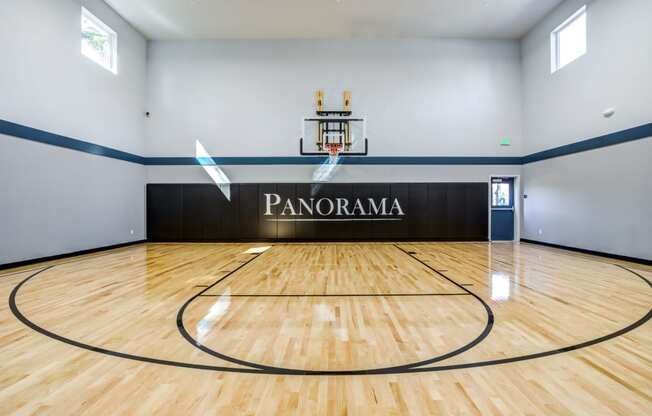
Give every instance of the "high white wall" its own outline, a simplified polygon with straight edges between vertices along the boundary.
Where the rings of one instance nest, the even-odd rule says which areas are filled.
[[[524,153],[528,154],[562,145],[651,122],[652,118],[652,25],[652,1],[646,0],[568,0],[559,6],[530,32],[522,41],[525,146]],[[552,75],[550,71],[550,32],[587,2],[588,30],[588,53]],[[601,113],[608,108],[616,108],[616,114],[611,118],[605,119]]]
[[[144,118],[146,78],[146,40],[101,0],[3,0],[0,10],[0,48],[2,52],[2,63],[0,67],[0,117],[10,121],[138,154],[144,153]],[[119,34],[118,74],[114,75],[82,55],[80,51],[80,13],[82,4]]]
[[[523,68],[525,152],[530,153],[651,122],[652,114],[652,2],[648,0],[595,0],[588,3],[588,53],[554,74],[550,74],[550,32],[586,2],[569,0],[562,4],[530,32],[522,41]],[[652,138],[527,165],[523,168],[526,195],[523,238],[625,255],[652,259],[652,190],[651,186],[652,168],[649,159],[652,154]],[[616,114],[608,119],[602,117],[602,110],[611,107],[616,108]]]
[[[340,108],[342,90],[352,90],[354,114],[366,116],[371,156],[520,156],[522,149],[520,62],[518,41],[424,40],[383,40],[316,41],[310,40],[258,41],[156,41],[149,44],[148,73],[148,108],[152,116],[147,122],[147,154],[153,156],[194,156],[196,140],[200,140],[212,156],[297,156],[302,117],[314,114],[314,92],[320,88],[326,91],[326,108]],[[371,181],[387,180],[386,169],[346,166],[340,178]],[[234,176],[260,181],[279,176],[278,167],[228,167]],[[388,170],[397,172],[397,180],[421,180],[422,169],[394,166]],[[305,169],[287,167],[295,181],[310,181],[313,167]],[[165,181],[171,168],[148,168],[150,180]],[[511,138],[512,147],[499,147],[500,139]]]
[[[0,49],[2,56],[0,67],[0,118],[48,131],[139,154],[144,152],[144,118],[146,78],[146,40],[100,0],[3,0],[0,10]],[[144,238],[144,184],[146,172],[142,166],[0,135],[0,260],[0,264],[137,240]],[[115,30],[119,35],[118,76],[80,55],[80,13],[82,4]]]

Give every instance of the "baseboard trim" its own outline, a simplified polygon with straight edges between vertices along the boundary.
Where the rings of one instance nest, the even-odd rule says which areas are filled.
[[[524,239],[520,239],[521,242],[545,246],[560,249],[598,256],[635,263],[647,265],[652,265],[652,260],[626,256],[615,254],[603,252],[580,248],[575,247],[567,246],[544,242],[534,240]]]
[[[14,268],[26,266],[38,263],[62,259],[109,250],[130,246],[147,242],[147,240],[137,240],[139,241],[134,241],[107,246],[67,253],[57,255],[31,259],[12,263],[0,264],[0,270],[4,270]]]
[[[0,264],[0,270],[16,268],[44,262],[62,259],[104,251],[140,244],[150,241],[156,243],[173,243],[169,241],[143,240],[134,241],[73,252],[10,263]],[[539,245],[597,256],[652,266],[652,260],[626,256],[592,250],[527,239],[520,239],[520,242]],[[236,242],[274,242],[278,243],[297,242],[320,242],[319,240],[291,241],[282,241],[262,240],[258,239],[256,240],[240,240]],[[413,239],[407,240],[392,240],[393,241],[410,241],[421,242],[426,240]],[[217,242],[227,242],[225,241],[189,241],[206,243]],[[366,240],[364,241],[387,242],[384,240]],[[352,241],[350,240],[337,240],[336,242]],[[473,240],[476,241],[487,241],[485,240]],[[232,239],[228,242],[234,242]],[[179,243],[179,241],[174,242]]]

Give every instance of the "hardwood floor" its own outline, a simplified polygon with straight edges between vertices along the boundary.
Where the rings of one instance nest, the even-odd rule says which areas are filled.
[[[439,243],[312,244],[147,244],[0,272],[0,376],[0,414],[343,414],[650,415],[652,404],[652,267],[527,244]]]

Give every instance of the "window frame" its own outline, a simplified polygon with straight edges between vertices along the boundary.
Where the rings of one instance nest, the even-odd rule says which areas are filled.
[[[555,73],[569,64],[585,55],[588,51],[588,20],[587,5],[585,4],[552,31],[550,35],[551,49],[551,73]],[[584,15],[586,20],[585,31],[587,32],[587,36],[585,44],[585,49],[583,54],[577,56],[576,58],[562,66],[560,66],[560,33],[583,15]]]
[[[80,27],[81,49],[81,54],[88,59],[117,76],[118,73],[118,33],[114,30],[86,8],[82,6],[81,9]],[[108,66],[85,53],[83,49],[84,41],[82,36],[83,34],[83,19],[87,19],[107,33],[109,41],[110,53],[110,61]]]
[[[514,189],[515,191],[514,182],[514,178],[492,178],[490,190],[491,194],[491,209],[505,209],[510,210],[514,209]],[[509,189],[509,200],[507,201],[507,205],[494,205],[493,196],[494,191],[493,188],[493,184],[507,184]]]

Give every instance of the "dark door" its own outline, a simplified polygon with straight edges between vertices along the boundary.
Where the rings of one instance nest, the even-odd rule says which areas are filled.
[[[514,241],[514,178],[492,178],[491,197],[492,204],[491,217],[491,237],[492,241]]]

